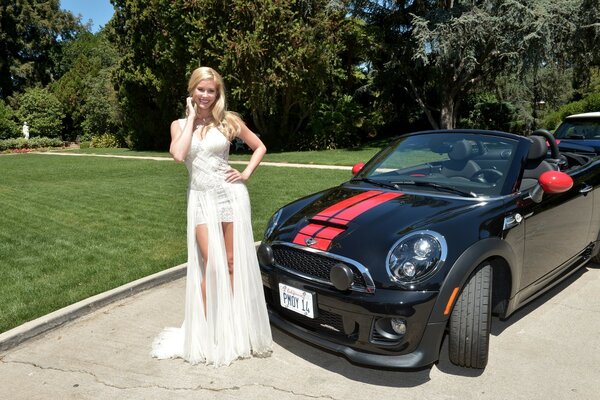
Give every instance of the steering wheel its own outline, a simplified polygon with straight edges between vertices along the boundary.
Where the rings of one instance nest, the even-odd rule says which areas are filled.
[[[547,141],[549,145],[551,154],[551,158],[554,159],[558,169],[562,170],[568,168],[568,161],[566,157],[560,153],[559,149],[554,136],[548,131],[544,129],[538,129],[531,134],[534,135],[543,136]]]
[[[561,158],[558,146],[554,137],[550,132],[544,129],[537,129],[536,131],[532,132],[532,135],[535,135],[544,137],[548,143],[550,148],[551,156],[553,159],[557,159],[557,160]]]
[[[483,183],[496,183],[499,179],[503,177],[503,173],[495,169],[489,168],[485,168],[487,169],[482,169],[478,171],[471,176],[470,180]]]

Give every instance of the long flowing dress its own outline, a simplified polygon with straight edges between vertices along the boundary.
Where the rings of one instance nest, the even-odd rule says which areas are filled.
[[[253,240],[249,196],[245,186],[242,182],[230,183],[225,182],[225,173],[228,168],[229,143],[223,134],[215,127],[210,127],[201,140],[193,134],[190,150],[185,162],[189,175],[187,215],[187,240],[188,254],[184,321],[180,328],[166,328],[157,336],[152,346],[152,356],[160,359],[180,357],[193,364],[202,363],[218,366],[230,364],[235,359],[256,356],[267,356],[271,353],[272,338],[259,268]],[[231,285],[221,222],[233,222],[233,248],[234,276],[233,289]],[[195,236],[196,227],[200,224],[206,224],[208,235],[208,261],[205,267]],[[201,281],[206,279],[206,315],[202,298]],[[186,119],[178,121],[183,129]]]

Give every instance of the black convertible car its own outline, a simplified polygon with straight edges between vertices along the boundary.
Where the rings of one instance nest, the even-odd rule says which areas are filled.
[[[450,361],[462,367],[483,368],[487,365],[491,314],[505,318],[582,266],[597,254],[600,219],[600,160],[588,155],[560,153],[552,135],[544,130],[527,137],[500,132],[465,130],[415,132],[401,137],[382,150],[365,165],[356,165],[354,177],[341,185],[298,200],[278,210],[269,222],[258,254],[271,320],[277,326],[312,343],[343,354],[356,363],[385,367],[412,368],[427,366],[438,360],[443,336],[448,335]]]

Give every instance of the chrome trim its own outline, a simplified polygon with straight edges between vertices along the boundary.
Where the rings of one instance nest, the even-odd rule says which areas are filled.
[[[448,250],[447,244],[444,236],[434,231],[428,230],[418,230],[420,231],[415,231],[403,236],[392,245],[386,257],[386,269],[392,282],[404,288],[412,289],[414,285],[422,282],[428,279],[438,271],[445,262],[447,256]],[[437,240],[441,247],[440,259],[431,271],[431,272],[424,277],[410,282],[403,282],[397,279],[390,270],[389,263],[390,256],[399,243],[415,235],[428,235]]]
[[[592,191],[593,187],[589,185],[586,184],[583,188],[579,190],[579,193],[586,194]]]
[[[306,247],[292,243],[281,241],[273,241],[270,246],[279,245],[295,248],[299,250],[310,252],[326,257],[341,261],[353,265],[360,272],[365,282],[365,288],[356,288],[352,286],[351,290],[359,292],[370,293],[375,293],[375,284],[367,268],[358,262],[354,260],[341,256],[317,249]],[[318,282],[324,284],[334,287],[330,281],[326,281],[285,267],[275,262],[274,265],[280,269],[292,274],[314,282]]]
[[[504,231],[512,228],[520,224],[524,219],[522,215],[518,213],[511,215],[509,215],[504,217],[503,229]]]

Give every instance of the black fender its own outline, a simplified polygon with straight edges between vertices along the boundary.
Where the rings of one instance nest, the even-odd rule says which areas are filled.
[[[442,285],[438,296],[429,319],[430,323],[444,322],[448,320],[453,304],[456,299],[456,294],[449,307],[449,312],[445,314],[446,309],[451,298],[455,288],[459,288],[458,295],[466,283],[468,278],[477,266],[487,259],[498,257],[503,258],[508,265],[511,271],[511,293],[510,298],[514,297],[516,289],[519,287],[518,282],[521,274],[515,271],[519,263],[515,254],[509,243],[499,238],[489,238],[478,241],[461,254],[452,266]]]

